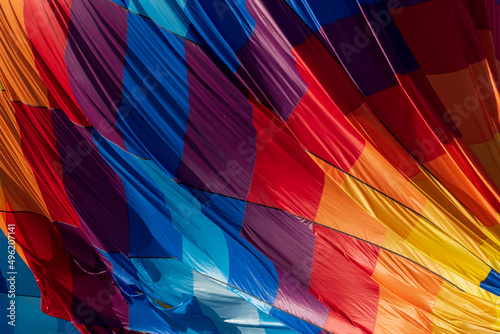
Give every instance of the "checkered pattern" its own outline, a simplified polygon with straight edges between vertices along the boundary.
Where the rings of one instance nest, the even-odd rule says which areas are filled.
[[[74,327],[83,333],[336,333],[494,333],[500,330],[500,93],[500,1],[491,0],[1,0],[0,13],[0,226],[5,234],[10,223],[16,226],[18,253],[36,277],[39,293],[31,279],[32,299],[20,300],[19,319],[37,318],[45,333]],[[2,322],[2,333],[35,333],[31,327],[8,327]],[[0,304],[8,303],[6,286],[0,278]],[[30,307],[40,299],[42,312],[62,320],[53,320]],[[0,267],[4,279],[7,266],[3,258]]]

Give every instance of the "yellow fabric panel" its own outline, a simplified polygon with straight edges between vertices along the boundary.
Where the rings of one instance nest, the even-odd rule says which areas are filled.
[[[500,224],[498,224],[491,227],[486,226],[482,228],[483,233],[487,236],[487,239],[483,240],[486,243],[490,244],[495,247],[495,251],[500,252],[498,249],[500,248]],[[500,215],[498,212],[497,214],[497,220],[499,220],[500,222]]]
[[[484,226],[482,222],[476,217],[461,203],[439,182],[423,168],[422,172],[411,179],[414,185],[422,192],[430,195],[428,205],[424,210],[423,215],[430,218],[434,223],[451,236],[469,249],[495,269],[500,270],[500,241],[498,234],[492,233],[492,230]],[[439,207],[439,211],[435,209]]]
[[[429,180],[432,176],[421,173],[417,174],[421,179],[420,183],[410,182],[405,178],[374,149],[368,142],[366,147],[358,160],[351,169],[349,173],[373,186],[377,189],[420,213],[457,242],[479,257],[483,261],[496,266],[498,259],[498,253],[492,249],[485,250],[489,245],[483,245],[483,240],[487,237],[481,232],[482,224],[465,208],[440,184]],[[402,228],[402,224],[392,224],[393,228],[386,225],[388,229]],[[323,207],[327,206],[329,200],[322,198],[325,203]],[[404,233],[395,231],[404,239]],[[385,221],[390,221],[390,217],[386,217]],[[352,194],[349,190],[344,189],[347,193]],[[320,204],[320,215],[323,214]],[[379,206],[373,205],[370,210]],[[347,177],[344,182],[350,182]],[[497,258],[490,261],[493,256]],[[372,193],[377,194],[372,189]]]
[[[478,298],[495,303],[500,302],[500,297],[497,296],[479,287],[477,283],[473,283],[470,279],[465,278],[461,275],[455,273],[438,262],[437,262],[423,254],[419,251],[405,243],[396,235],[390,231],[388,231],[384,240],[383,247],[407,258],[423,266],[432,272],[437,274],[466,292]]]
[[[392,198],[406,205],[426,217],[454,239],[466,247],[484,261],[489,261],[492,256],[498,257],[496,252],[487,252],[481,247],[486,236],[481,231],[482,224],[458,201],[440,183],[436,182],[430,174],[418,173],[415,178],[422,180],[418,183],[414,182],[408,182],[394,166],[385,160],[368,142],[365,149],[358,160],[351,169],[349,173],[373,186]],[[490,263],[496,263],[496,259]]]
[[[428,199],[441,210],[448,213],[454,217],[468,228],[472,230],[474,234],[481,235],[480,229],[481,229],[483,225],[477,217],[472,214],[470,210],[460,203],[446,187],[430,173],[429,173],[427,169],[420,167],[420,172],[410,179],[410,181],[421,193],[426,194]]]
[[[480,246],[484,253],[488,255],[489,257],[487,261],[487,262],[491,267],[496,269],[498,271],[496,268],[500,268],[500,262],[499,255],[498,255],[500,252],[498,244],[494,243],[493,242],[490,238],[484,239]]]
[[[461,233],[465,233],[466,236],[460,235],[456,235],[457,238],[472,238],[478,243],[482,243],[487,237],[482,230],[484,226],[481,221],[470,212],[470,210],[460,203],[447,188],[423,168],[422,171],[410,180],[415,187],[422,193],[428,194],[428,202],[423,212],[426,217],[432,216],[437,218],[432,220],[436,224],[444,230],[448,230],[452,231],[456,228],[449,229],[448,224],[455,224],[459,226]]]
[[[431,262],[439,263],[444,269],[462,277],[468,283],[478,287],[481,282],[487,277],[491,269],[487,264],[483,262],[477,257],[464,247],[438,229],[430,226],[423,218],[419,218],[411,232],[405,239],[406,244],[431,260]],[[403,252],[402,255],[409,256],[408,252]],[[427,267],[429,265],[420,261]]]
[[[9,204],[14,211],[30,211],[42,214],[48,217],[49,215],[42,196],[31,167],[25,159],[21,146],[21,140],[19,130],[15,119],[14,112],[11,104],[8,100],[5,92],[0,92],[0,129],[0,147],[3,147],[0,151],[0,178],[4,185],[4,195],[9,202]],[[4,203],[0,203],[0,210],[6,210]]]
[[[406,244],[400,238],[390,231],[384,236],[387,230],[375,219],[360,207],[343,189],[338,186],[337,182],[346,182],[350,177],[325,163],[317,159],[317,163],[326,171],[325,185],[322,200],[315,221],[320,224],[334,228],[383,246],[415,261],[437,273],[437,275],[409,261],[402,263],[403,259],[399,256],[381,249],[372,279],[382,286],[382,291],[390,288],[390,293],[381,293],[380,310],[384,311],[386,306],[395,302],[394,298],[399,298],[405,301],[398,300],[399,306],[403,303],[411,303],[405,307],[417,306],[420,310],[411,310],[421,317],[435,319],[432,315],[437,295],[441,288],[442,280],[438,275],[442,276],[473,294],[469,296],[446,283],[453,292],[464,294],[478,304],[485,303],[490,305],[489,316],[482,324],[484,326],[493,324],[497,319],[490,313],[494,310],[493,304],[480,299],[493,300],[499,300],[498,297],[482,289],[478,285],[480,281],[486,277],[489,272],[489,268],[478,260],[473,258],[471,268],[465,271],[475,271],[480,278],[472,282],[469,276],[465,279]],[[396,313],[390,312],[384,315],[385,320],[377,321],[376,333],[393,333],[390,329],[399,326],[415,326],[415,324],[408,325],[405,321],[398,318]],[[470,258],[470,253],[463,249],[464,254],[459,256],[459,266],[463,266],[462,257]],[[455,312],[464,312],[461,308],[464,304],[460,304]],[[449,325],[455,334],[458,330],[455,326]],[[441,327],[436,325],[438,332],[445,333]],[[444,299],[439,305],[445,305],[448,300]],[[440,260],[446,263],[447,254]],[[438,243],[442,241],[438,240],[430,243]],[[481,242],[480,238],[472,241]],[[444,312],[440,308],[437,312]],[[430,314],[425,315],[422,310]],[[474,242],[474,247],[479,247]],[[478,262],[480,268],[477,270]]]
[[[24,28],[23,18],[24,2],[17,0],[2,0],[2,5],[0,15],[0,53],[3,55],[0,58],[0,75],[11,100],[21,101],[28,104],[40,106],[49,106],[47,95],[47,90],[37,72],[30,41]]]
[[[495,305],[496,317],[497,320],[496,321],[493,325],[492,323],[492,328],[498,331],[500,331],[500,305]]]
[[[434,318],[431,325],[432,327],[432,333],[435,334],[469,334],[471,333],[460,329],[453,325],[438,318]]]
[[[431,223],[412,211],[355,179],[349,176],[342,176],[338,170],[316,159],[318,163],[325,171],[326,177],[323,195],[316,218],[317,222],[382,246],[397,253],[410,258],[427,267],[429,263],[438,262],[439,271],[450,272],[447,276],[451,279],[456,275],[464,279],[463,285],[472,284],[479,288],[479,283],[487,277],[491,268],[453,239]],[[477,239],[465,239],[475,252],[487,259]],[[388,244],[387,239],[388,233],[395,237]],[[420,256],[414,256],[413,251],[408,252],[409,249],[416,250]],[[384,231],[379,224],[387,229],[385,238],[382,238]],[[340,190],[335,184],[341,180]],[[350,196],[351,200],[346,200],[346,195]],[[336,203],[348,203],[341,206]],[[423,257],[431,261],[423,261]],[[361,213],[360,209],[364,210],[365,214]],[[405,244],[410,247],[405,247],[400,244]]]
[[[397,304],[408,302],[410,308],[415,307],[427,313],[435,328],[449,330],[456,332],[465,331],[477,327],[480,333],[491,333],[498,318],[496,308],[496,304],[482,299],[461,291],[435,274],[412,262],[403,259],[383,249],[379,254],[377,264],[371,278],[403,300]]]
[[[489,238],[483,240],[488,243],[492,243],[494,242],[496,247],[500,247],[500,226],[498,223],[497,225],[490,227],[483,227],[482,229],[483,233]],[[500,215],[498,214],[497,215],[499,221],[500,219]]]
[[[453,239],[464,246],[482,260],[488,262],[493,254],[499,260],[498,253],[486,252],[481,246],[486,236],[482,233],[480,228],[473,223],[478,220],[467,214],[473,220],[469,223],[456,207],[461,205],[440,183],[432,184],[425,176],[432,178],[432,175],[418,174],[425,177],[419,186],[409,182],[368,143],[365,149],[358,160],[350,170],[350,174],[366,182],[385,194],[423,215]],[[460,219],[464,219],[467,224],[462,224]],[[455,203],[447,199],[448,195]],[[420,186],[427,185],[425,189]],[[463,212],[468,211],[464,207]]]
[[[474,226],[470,229],[466,226],[462,225],[458,219],[450,213],[446,211],[438,209],[439,203],[432,203],[428,202],[422,214],[426,217],[448,235],[478,257],[483,261],[488,262],[493,254],[487,252],[480,246],[484,243],[481,237],[486,239],[486,237],[481,230]]]
[[[458,328],[466,333],[481,333],[485,334],[496,333],[497,331],[493,329],[493,324],[497,321],[497,317],[494,303],[481,302],[478,300],[474,301],[466,298],[457,291],[451,291],[447,289],[442,289],[439,293],[433,312],[436,318],[443,320],[445,319],[453,324],[455,328]]]

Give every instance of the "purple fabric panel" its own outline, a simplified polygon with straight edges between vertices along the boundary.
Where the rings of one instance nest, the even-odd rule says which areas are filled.
[[[68,119],[62,111],[52,111],[52,118],[54,131],[63,172],[64,184],[70,200],[80,218],[82,228],[92,243],[101,249],[110,252],[120,251],[127,255],[129,251],[129,240],[128,209],[123,184],[112,168],[106,163],[99,153],[89,130],[75,125]]]
[[[94,248],[90,245],[87,237],[82,233],[78,227],[58,222],[57,224],[65,249],[72,258],[76,258],[81,266],[86,270],[92,270],[96,272],[100,272],[107,269],[106,265],[101,261],[100,256],[96,253]]]
[[[458,2],[452,5],[455,11],[452,15],[454,14],[460,38],[462,51],[468,64],[473,64],[481,61],[486,58],[486,54],[479,36],[476,30],[475,22],[471,16],[469,5],[463,2]]]
[[[498,60],[500,61],[500,25],[493,23],[497,22],[495,18],[500,17],[500,2],[497,0],[487,0],[486,3],[487,3],[486,7],[490,21],[490,29],[492,33],[493,41],[495,49],[495,53]]]
[[[283,211],[254,204],[248,203],[246,209],[241,231],[241,235],[276,265],[292,275],[294,279],[307,288],[309,284],[314,253],[315,237],[311,230],[311,222],[297,217]]]
[[[323,26],[320,29],[316,34],[323,43],[332,53],[336,54],[341,63],[354,82],[365,96],[371,95],[397,84],[397,80],[389,64],[371,31],[369,26],[361,13],[359,13],[333,22]]]
[[[384,2],[372,5],[364,4],[360,5],[365,20],[376,35],[377,41],[384,53],[394,72],[400,74],[408,73],[419,69],[419,65],[408,46],[392,17],[391,13]]]
[[[279,113],[283,119],[287,119],[307,90],[307,86],[300,76],[298,72],[292,51],[293,47],[302,43],[312,34],[294,11],[283,1],[246,0],[247,9],[257,23],[252,35],[242,48],[237,52],[237,56],[240,61],[241,65],[236,71],[237,76],[242,80],[259,100],[269,105]]]
[[[72,0],[71,18],[65,56],[70,83],[75,97],[82,110],[95,128],[105,137],[125,149],[121,131],[116,125],[117,111],[122,96],[123,74],[125,60],[127,27],[127,10],[108,0]]]
[[[82,324],[116,328],[128,328],[129,314],[128,304],[113,279],[111,273],[107,271],[101,274],[90,274],[85,271],[73,259],[72,264],[73,282],[72,321]]]
[[[186,43],[185,49],[188,66],[189,100],[189,107],[190,113],[184,139],[184,150],[182,159],[176,175],[177,179],[193,187],[241,199],[246,199],[250,187],[256,152],[255,130],[252,119],[253,107],[247,100],[247,96],[238,89],[233,82],[221,72],[205,52],[198,46],[192,43]]]
[[[275,301],[273,305],[278,308],[290,313],[315,325],[320,327],[324,326],[328,318],[330,312],[329,308],[316,299],[313,295],[308,292],[307,288],[303,286],[287,273],[278,267],[276,269],[278,274],[279,282],[279,289]]]
[[[77,227],[67,225],[60,223],[58,226],[64,245],[70,256],[71,260],[71,264],[73,285],[72,320],[78,323],[89,325],[94,325],[108,327],[124,327],[128,326],[128,305],[105,265],[100,258],[96,250],[89,244],[87,239]]]

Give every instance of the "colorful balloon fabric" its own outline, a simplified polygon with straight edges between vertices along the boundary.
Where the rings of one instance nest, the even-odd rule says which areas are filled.
[[[496,333],[500,331],[500,0],[1,0],[0,5],[0,203],[0,271],[0,333],[206,333],[241,334]],[[12,325],[9,308],[14,299],[16,307]]]

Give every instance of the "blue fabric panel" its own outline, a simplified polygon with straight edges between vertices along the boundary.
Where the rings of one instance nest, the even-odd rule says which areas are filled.
[[[313,31],[319,30],[320,26],[324,25],[360,12],[359,5],[353,0],[342,1],[320,0],[314,0],[310,1],[302,0],[287,0],[288,3],[306,23]]]
[[[185,186],[186,189],[203,204],[202,211],[206,216],[223,230],[226,236],[230,261],[229,270],[229,277],[228,284],[232,285],[268,303],[273,304],[278,290],[278,277],[273,263],[262,254],[245,239],[240,234],[246,202],[207,192],[195,189]]]
[[[16,251],[14,264],[15,268],[15,282],[16,294],[23,295],[40,297],[41,295],[34,276],[32,272],[17,252]],[[0,293],[7,293],[9,284],[5,281],[12,275],[7,274],[13,270],[9,270],[8,254],[8,239],[1,230],[0,233],[0,247],[3,251],[4,255],[0,257]]]
[[[377,36],[377,40],[395,73],[403,74],[414,71],[419,68],[419,64],[418,64],[396,24],[392,18],[389,21],[385,16],[389,15],[388,8],[384,1],[380,3],[373,4],[362,4],[361,7],[363,14],[369,23],[373,33]]]
[[[217,334],[219,333],[217,329],[212,320],[204,315],[200,306],[196,298],[192,297],[182,304],[177,307],[167,310],[159,311],[160,314],[164,314],[176,320],[179,324],[185,328],[185,333],[212,333]]]
[[[286,325],[290,328],[300,333],[305,334],[317,334],[321,332],[321,329],[317,327],[283,311],[273,308],[269,313],[270,316]]]
[[[485,280],[484,281],[480,283],[480,287],[496,295],[500,296],[500,274],[494,270],[492,269]]]
[[[110,0],[113,2],[123,7],[128,8],[129,2],[131,0]]]
[[[177,330],[178,324],[170,318],[165,319],[159,314],[156,311],[145,294],[136,295],[130,296],[124,295],[129,305],[129,330],[145,331],[146,330],[150,333],[161,333],[166,332],[178,333],[183,331]]]
[[[136,268],[131,262],[130,258],[121,253],[109,253],[102,251],[100,252],[112,266],[112,275],[120,289],[127,291],[131,290],[137,292],[142,292],[141,285],[139,282]]]
[[[109,142],[96,131],[93,131],[93,137],[102,156],[121,178],[125,189],[129,211],[130,239],[130,256],[169,257],[182,258],[182,237],[179,232],[172,224],[169,211],[165,205],[164,195],[149,176],[140,168],[136,158]]]
[[[131,153],[141,157],[148,157],[156,161],[170,175],[175,175],[181,159],[183,150],[183,143],[189,111],[189,106],[187,74],[183,39],[161,28],[151,20],[135,15],[128,15],[128,24],[126,61],[124,71],[124,80],[123,95],[119,111],[118,126],[122,131],[125,144]]]
[[[239,62],[235,54],[245,43],[252,34],[256,23],[247,10],[245,1],[237,0],[216,0],[212,1],[196,0],[186,0],[183,10],[203,39],[203,44],[207,45],[207,49],[214,51],[219,59],[223,62],[234,72],[239,65]]]
[[[141,283],[141,290],[148,294],[152,298],[170,306],[178,306],[194,295],[193,286],[193,275],[192,271],[177,260],[173,259],[157,258],[133,258],[131,260],[137,271],[139,279]]]
[[[168,176],[155,164],[151,161],[141,160],[139,162],[142,167],[156,183],[158,187],[162,190],[165,196],[165,202],[170,210],[173,224],[181,233],[183,238],[183,251],[182,262],[192,269],[219,280],[226,282],[229,272],[229,263],[228,250],[225,235],[221,229],[203,214],[201,204],[187,191]]]
[[[47,315],[41,311],[41,299],[38,297],[29,297],[18,295],[16,295],[15,302],[15,326],[8,325],[9,318],[6,316],[8,311],[6,308],[8,307],[10,300],[5,294],[0,294],[0,306],[2,310],[0,314],[2,318],[0,322],[0,333],[4,334],[49,333],[57,333],[59,326],[57,319]]]
[[[189,27],[189,21],[183,12],[179,4],[174,0],[128,0],[128,8],[134,12],[152,19],[161,26],[170,31],[181,36],[185,37]]]

